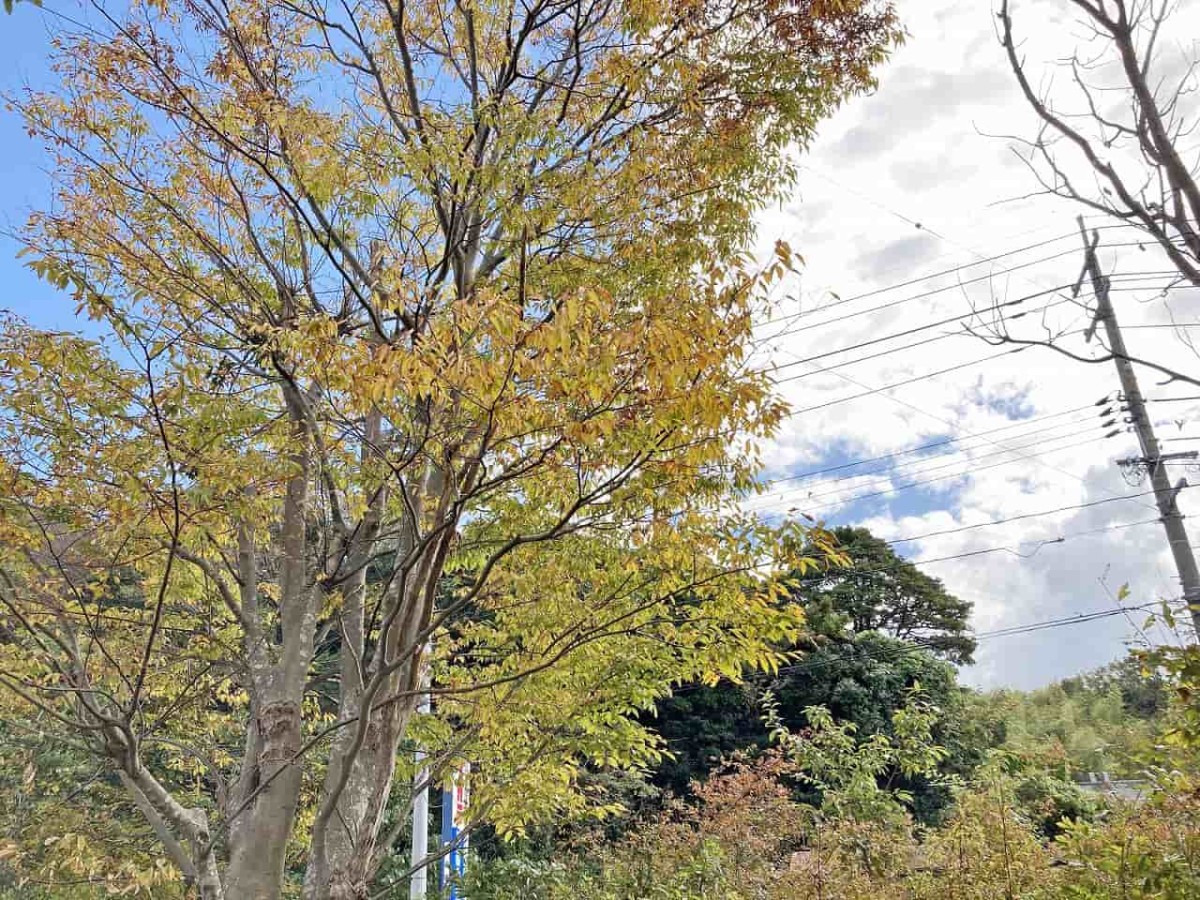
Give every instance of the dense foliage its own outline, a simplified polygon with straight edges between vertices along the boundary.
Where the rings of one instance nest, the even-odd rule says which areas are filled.
[[[704,779],[726,757],[737,751],[761,750],[769,744],[769,730],[761,716],[762,694],[771,692],[780,721],[794,730],[809,726],[806,709],[819,706],[829,710],[836,719],[852,724],[860,737],[892,736],[892,719],[908,692],[917,685],[940,712],[933,726],[934,738],[948,751],[938,767],[940,775],[967,774],[982,762],[984,751],[1000,742],[1002,728],[993,711],[958,685],[954,668],[918,647],[870,631],[845,640],[824,642],[776,675],[751,676],[740,683],[724,682],[715,686],[692,685],[660,703],[652,723],[665,738],[665,749],[671,754],[655,768],[655,783],[677,794],[686,793],[691,782]],[[924,822],[936,821],[950,800],[945,787],[922,775],[913,779],[898,776],[912,792],[914,813]]]
[[[838,719],[852,723],[859,735],[889,734],[891,720],[907,692],[918,684],[932,703],[944,712],[935,726],[935,737],[949,750],[940,771],[964,774],[980,763],[982,750],[997,743],[996,721],[958,686],[954,668],[945,661],[967,662],[976,645],[969,627],[970,605],[949,594],[944,585],[899,556],[886,543],[862,528],[838,528],[831,531],[847,564],[795,576],[789,600],[804,611],[807,629],[801,639],[786,649],[801,656],[800,661],[769,674],[747,673],[745,679],[712,685],[690,684],[658,703],[653,717],[646,719],[662,734],[669,755],[655,767],[655,784],[681,795],[692,782],[703,779],[733,752],[766,748],[769,737],[758,703],[765,691],[774,694],[780,719],[794,729],[806,725],[805,708],[824,706]],[[918,814],[925,821],[934,821],[950,799],[945,791],[921,779],[914,787]]]
[[[1168,709],[1168,683],[1161,675],[1143,673],[1141,659],[1130,657],[1099,670],[1067,679],[1033,692],[998,691],[982,698],[991,715],[1003,721],[1009,745],[1019,750],[1040,751],[1061,761],[1061,774],[1108,773],[1113,777],[1136,775],[1142,766],[1138,757],[1150,741]]]
[[[556,854],[516,852],[479,866],[470,876],[470,897],[486,900],[520,896],[534,900],[635,900],[646,896],[671,900],[868,900],[1062,900],[1183,900],[1200,896],[1200,759],[1194,743],[1182,741],[1166,751],[1160,741],[1181,708],[1160,709],[1148,720],[1145,697],[1162,697],[1162,680],[1142,675],[1134,660],[1030,694],[977,698],[983,708],[1011,714],[1016,740],[991,752],[986,762],[952,785],[953,803],[943,822],[933,828],[919,828],[908,814],[912,797],[884,776],[891,771],[932,774],[945,751],[932,737],[939,712],[920,694],[910,692],[894,715],[890,738],[879,734],[862,740],[852,723],[836,721],[824,708],[807,709],[808,727],[794,732],[781,724],[774,701],[768,699],[766,719],[772,724],[776,746],[752,759],[735,760],[695,787],[691,801],[671,805],[615,839],[597,836],[558,847]],[[1124,686],[1128,718],[1149,726],[1139,747],[1143,796],[1138,802],[1083,791],[1062,775],[1096,752],[1086,741],[1048,729],[1033,735],[1024,705],[1040,709],[1045,721],[1070,722],[1072,710],[1110,696]],[[815,795],[796,790],[798,786],[819,787]]]
[[[970,663],[976,646],[969,623],[972,605],[950,593],[939,579],[925,573],[914,564],[895,553],[890,544],[863,528],[840,527],[831,531],[851,564],[799,578],[795,592],[815,633],[832,637],[877,632],[929,649],[934,655],[956,663]]]

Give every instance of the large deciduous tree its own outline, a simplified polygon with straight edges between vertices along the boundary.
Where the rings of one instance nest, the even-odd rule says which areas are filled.
[[[0,678],[10,719],[95,758],[106,786],[120,787],[181,878],[203,898],[365,898],[399,834],[386,815],[402,741],[418,734],[440,765],[468,757],[480,768],[475,808],[507,828],[579,805],[571,776],[581,759],[633,765],[654,755],[654,740],[629,717],[679,681],[771,663],[800,626],[769,575],[813,549],[810,537],[776,540],[752,523],[721,520],[711,511],[752,480],[754,438],[769,433],[785,411],[746,360],[753,311],[764,294],[742,258],[755,209],[789,184],[788,149],[846,96],[863,88],[898,32],[891,8],[874,0],[345,0],[144,1],[112,9],[96,3],[56,39],[59,88],[18,102],[30,130],[51,154],[57,196],[27,229],[31,265],[103,324],[98,340],[46,332],[9,320],[0,337]],[[441,636],[432,663],[437,719],[413,716],[429,640]],[[99,865],[87,877],[120,877]]]

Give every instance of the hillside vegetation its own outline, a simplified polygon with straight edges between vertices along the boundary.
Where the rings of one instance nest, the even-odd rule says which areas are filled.
[[[928,690],[915,676],[938,664],[925,652],[878,661],[870,676],[877,681],[902,684],[885,727],[862,718],[879,713],[878,705],[851,719],[835,718],[826,706],[807,706],[792,725],[783,717],[782,691],[832,694],[815,669],[782,674],[750,701],[754,686],[711,688],[704,706],[686,700],[689,715],[708,714],[707,746],[744,744],[677,797],[669,789],[651,799],[623,784],[623,796],[639,798],[638,812],[589,828],[538,836],[494,849],[495,857],[472,871],[466,893],[473,899],[586,900],[715,900],[855,898],[914,900],[953,898],[1193,898],[1200,895],[1200,749],[1189,723],[1191,692],[1183,671],[1193,652],[1139,653],[1101,669],[1029,693],[1010,690],[982,693],[936,682]],[[1099,786],[1080,788],[1090,773],[1133,781],[1122,798]],[[740,697],[742,718],[713,716],[712,698],[723,694],[732,707]],[[860,657],[837,681],[844,692],[864,678]],[[648,781],[672,782],[679,773],[678,760],[666,760]],[[758,708],[757,724],[768,739],[749,727],[749,704]],[[852,663],[863,642],[861,637],[843,649]]]

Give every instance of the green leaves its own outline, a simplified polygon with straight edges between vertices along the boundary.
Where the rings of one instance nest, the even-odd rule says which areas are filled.
[[[878,631],[925,647],[936,655],[957,663],[970,663],[975,646],[968,623],[972,605],[953,596],[939,580],[926,574],[894,552],[890,545],[861,528],[839,528],[832,531],[840,552],[846,558],[845,569],[839,568],[798,580],[796,595],[804,605],[816,629],[832,636]]]
[[[827,708],[820,706],[808,707],[805,711],[807,726],[801,733],[790,730],[779,715],[777,703],[770,695],[764,705],[764,717],[774,740],[795,764],[800,778],[819,791],[822,811],[832,818],[884,823],[902,821],[905,815],[903,804],[912,800],[902,792],[881,786],[882,777],[890,771],[898,771],[907,776],[933,776],[948,752],[933,741],[933,728],[940,715],[924,698],[918,685],[909,690],[906,703],[892,714],[892,736],[877,733],[862,740],[856,738],[856,726],[849,722],[836,722]]]

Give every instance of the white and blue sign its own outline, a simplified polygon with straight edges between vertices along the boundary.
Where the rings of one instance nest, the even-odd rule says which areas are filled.
[[[467,810],[469,803],[469,785],[470,763],[464,763],[452,776],[449,784],[443,788],[441,841],[443,849],[450,846],[449,853],[442,857],[440,868],[440,882],[443,890],[450,885],[449,900],[463,900],[458,888],[454,882],[466,872],[469,839],[465,831]]]

